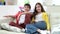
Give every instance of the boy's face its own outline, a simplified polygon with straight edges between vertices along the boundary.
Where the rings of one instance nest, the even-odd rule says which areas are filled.
[[[24,6],[24,10],[27,11],[29,11],[30,10],[29,6]]]

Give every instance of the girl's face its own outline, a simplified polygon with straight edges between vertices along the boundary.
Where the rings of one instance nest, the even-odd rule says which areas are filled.
[[[36,10],[39,14],[41,11],[41,7],[38,3],[36,6]]]

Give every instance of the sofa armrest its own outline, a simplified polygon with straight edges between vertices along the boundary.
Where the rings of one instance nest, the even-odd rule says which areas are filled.
[[[7,17],[1,17],[0,20],[0,24],[3,23],[8,23],[12,21],[14,21],[14,19],[10,17],[6,18]]]
[[[1,29],[1,24],[4,23],[8,23],[8,25],[10,21],[14,21],[14,19],[10,17],[6,18],[7,17],[1,17],[0,20],[0,31]]]

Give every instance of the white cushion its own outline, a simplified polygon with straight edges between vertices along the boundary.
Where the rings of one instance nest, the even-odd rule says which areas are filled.
[[[2,28],[10,31],[16,32],[20,32],[23,31],[19,28],[12,26],[10,26],[10,25],[6,23],[2,23],[1,26]]]

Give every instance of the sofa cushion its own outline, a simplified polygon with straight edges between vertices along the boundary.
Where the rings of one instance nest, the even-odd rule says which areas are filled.
[[[26,34],[24,33],[20,33],[8,31],[4,30],[0,30],[0,34]]]

